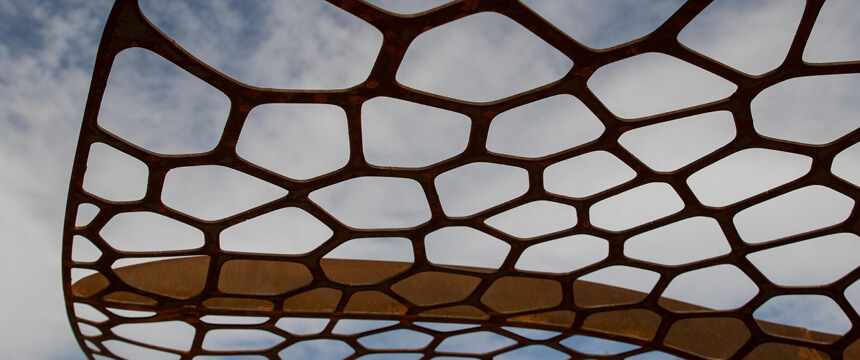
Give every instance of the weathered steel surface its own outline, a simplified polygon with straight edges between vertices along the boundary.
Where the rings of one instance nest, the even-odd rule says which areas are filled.
[[[627,342],[642,347],[606,358],[624,358],[654,350],[690,358],[860,358],[860,319],[845,297],[844,290],[860,278],[858,268],[829,285],[799,288],[774,285],[746,259],[747,253],[828,234],[860,232],[857,207],[844,222],[819,230],[763,244],[745,244],[731,222],[734,215],[747,207],[811,184],[826,186],[859,201],[860,190],[829,172],[834,155],[860,140],[858,129],[830,144],[813,146],[773,140],[758,135],[751,124],[750,101],[766,87],[794,77],[828,74],[860,73],[860,63],[807,64],[800,58],[823,0],[809,0],[785,63],[763,76],[749,76],[682,47],[674,38],[710,1],[690,1],[654,32],[644,38],[603,51],[589,49],[564,36],[516,0],[465,0],[413,17],[398,17],[354,0],[329,1],[378,28],[385,36],[380,55],[367,81],[345,90],[300,91],[256,88],[229,79],[194,58],[148,23],[134,0],[117,0],[108,20],[97,57],[72,175],[64,228],[63,277],[70,322],[87,356],[115,356],[103,343],[120,338],[110,330],[120,324],[177,320],[191,325],[196,331],[190,350],[175,350],[144,343],[131,343],[191,358],[197,355],[226,354],[201,347],[207,331],[218,328],[250,328],[266,330],[285,338],[280,344],[261,351],[235,352],[277,358],[280,351],[307,338],[294,336],[274,326],[281,317],[395,319],[398,324],[354,335],[332,334],[333,322],[313,338],[341,339],[355,350],[351,358],[380,351],[359,344],[359,337],[399,328],[418,329],[434,337],[427,346],[414,350],[429,357],[437,354],[436,347],[447,338],[474,330],[444,332],[415,327],[414,321],[473,323],[483,330],[504,334],[517,343],[488,353],[459,355],[484,358],[538,343],[577,358],[591,358],[558,343],[572,334],[583,334]],[[423,32],[473,13],[497,11],[518,22],[574,60],[574,68],[558,82],[495,102],[474,104],[407,89],[393,80],[396,70],[411,41]],[[576,207],[581,219],[573,229],[538,240],[585,233],[609,240],[609,257],[599,263],[562,275],[518,271],[512,256],[497,270],[437,266],[428,262],[418,245],[414,264],[321,259],[336,246],[364,234],[406,237],[421,245],[426,234],[445,226],[469,226],[492,234],[522,252],[523,243],[484,224],[485,218],[525,203],[544,199]],[[163,156],[143,150],[98,127],[97,117],[114,55],[132,46],[151,50],[226,94],[233,104],[219,146],[203,155]],[[168,170],[183,166],[215,164],[233,168],[291,191],[286,197],[217,222],[203,222],[162,205],[159,189],[151,189],[142,200],[122,203],[104,200],[84,191],[82,185],[90,146],[101,142],[147,163],[151,186],[160,187]],[[236,155],[235,146],[245,118],[254,106],[270,103],[323,103],[339,106],[346,112],[350,131],[350,159],[346,167],[309,181],[295,181],[250,164]],[[599,66],[647,52],[658,52],[677,57],[738,85],[737,92],[722,101],[628,122],[612,115],[584,84]],[[380,168],[365,163],[359,136],[362,103],[377,96],[388,96],[468,114],[476,130],[463,154],[430,167],[418,169]],[[573,94],[594,112],[607,128],[599,140],[543,159],[531,160],[491,154],[482,142],[492,117],[514,107],[557,94]],[[432,219],[413,229],[356,230],[342,225],[307,198],[311,191],[352,178],[371,175],[413,179],[422,185],[431,207]],[[625,153],[616,141],[620,135],[635,128],[719,109],[733,113],[738,134],[727,146],[673,173],[655,173]],[[732,153],[749,148],[773,149],[811,156],[814,168],[802,177],[769,191],[723,208],[706,207],[697,200],[685,182],[689,175]],[[309,255],[289,256],[226,253],[218,247],[218,232],[231,225],[289,205],[304,209],[334,230],[332,238]],[[527,194],[472,216],[454,219],[443,214],[433,180],[444,172],[478,160],[528,169],[532,183]],[[98,234],[107,221],[120,212],[152,211],[196,227],[207,235],[203,248],[169,253],[187,258],[112,269],[115,260],[132,256],[165,256],[159,252],[131,254],[113,249]],[[685,218],[705,215],[718,220],[733,250],[729,254],[683,266],[667,267],[623,257],[623,243],[629,237]],[[632,181],[585,199],[572,199],[546,193],[539,176],[549,164],[597,149],[608,151],[631,163],[638,176]],[[756,282],[760,292],[749,302],[735,311],[715,311],[659,298],[675,275],[717,264],[733,264]],[[620,233],[592,227],[587,219],[588,209],[596,202],[654,180],[671,184],[686,206],[673,215]],[[852,328],[842,337],[756,321],[751,314],[768,299],[782,294],[819,294],[833,299],[851,320]],[[649,269],[663,275],[648,295],[577,280],[582,275],[615,264]],[[265,316],[271,319],[259,325],[215,326],[199,320],[206,314]],[[95,263],[74,262],[71,257],[73,236],[85,236],[104,253]],[[534,340],[505,331],[503,325],[557,331],[561,334],[547,340]],[[101,209],[95,219],[83,227],[74,226],[79,204],[92,203]],[[103,321],[81,319],[72,311],[75,303],[92,305],[108,317]],[[156,315],[141,319],[112,314],[107,308],[153,311]],[[99,272],[72,285],[72,268]],[[81,322],[99,329],[98,334],[80,332]]]

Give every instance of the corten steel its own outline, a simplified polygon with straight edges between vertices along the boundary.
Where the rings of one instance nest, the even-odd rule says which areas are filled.
[[[657,350],[684,358],[860,358],[860,319],[843,294],[860,276],[858,268],[828,286],[786,287],[773,284],[744,257],[751,252],[828,234],[860,232],[857,206],[846,220],[833,226],[763,244],[743,243],[731,220],[742,209],[811,184],[823,185],[860,201],[860,189],[834,176],[829,169],[835,154],[860,141],[860,129],[826,145],[812,146],[765,138],[754,131],[749,102],[765,88],[788,79],[811,75],[860,73],[860,62],[807,64],[800,59],[823,0],[809,0],[786,59],[779,68],[761,76],[748,76],[685,48],[677,41],[678,32],[711,2],[689,1],[649,36],[606,50],[592,50],[570,39],[519,2],[511,0],[461,1],[414,16],[396,16],[355,0],[328,1],[375,26],[385,36],[382,48],[367,81],[344,90],[301,91],[255,88],[228,78],[191,56],[145,20],[135,0],[118,0],[110,14],[100,45],[71,178],[64,231],[63,278],[69,318],[83,351],[91,358],[115,356],[104,343],[121,339],[110,330],[119,324],[178,320],[197,329],[190,351],[179,351],[134,341],[127,342],[191,358],[208,354],[260,354],[274,360],[282,350],[302,340],[326,338],[343,340],[355,350],[350,359],[377,352],[405,352],[364,348],[357,338],[398,328],[419,330],[434,337],[427,347],[412,350],[430,358],[441,341],[476,329],[441,332],[417,327],[415,321],[473,323],[481,330],[503,334],[517,343],[485,354],[450,354],[486,358],[537,343],[568,354],[572,358],[622,358]],[[395,73],[411,41],[422,32],[469,15],[490,10],[510,17],[573,60],[573,68],[560,81],[498,101],[479,104],[455,100],[406,88],[395,81]],[[208,153],[183,156],[161,156],[137,147],[97,126],[97,117],[113,59],[121,51],[135,46],[151,50],[228,95],[233,105],[218,146]],[[270,103],[321,103],[339,106],[347,113],[351,153],[346,167],[309,181],[294,181],[239,159],[234,148],[246,117],[255,106]],[[586,86],[587,79],[601,66],[647,52],[663,53],[691,63],[737,85],[737,91],[726,99],[634,121],[616,118]],[[365,163],[360,135],[361,105],[381,95],[463,113],[473,121],[468,147],[461,155],[421,170],[377,167]],[[484,145],[491,119],[509,109],[557,94],[570,94],[581,100],[607,127],[598,140],[535,161],[489,153]],[[533,200],[550,200],[576,207],[580,221],[570,230],[537,238],[541,241],[577,234],[589,234],[609,240],[609,258],[566,275],[516,271],[514,263],[527,244],[484,224],[483,219]],[[312,191],[359,176],[383,176],[413,179],[422,185],[433,215],[427,223],[410,229],[356,230],[343,225],[307,198]],[[289,195],[217,222],[203,221],[166,207],[160,200],[165,173],[177,167],[215,164],[229,167],[285,188]],[[767,192],[723,208],[706,207],[699,202],[686,183],[687,176],[728,155],[747,148],[765,148],[806,155],[813,159],[812,169],[802,177]],[[620,147],[617,140],[624,131],[719,109],[732,112],[738,135],[724,147],[673,173],[655,173]],[[299,256],[224,253],[218,246],[218,232],[232,225],[283,207],[300,207],[330,227],[335,235],[310,254]],[[516,166],[528,170],[530,185],[525,195],[472,216],[451,219],[443,213],[433,180],[443,172],[478,161]],[[127,253],[113,249],[98,234],[107,221],[120,212],[152,211],[201,229],[207,238],[203,248],[168,252],[172,256],[193,256],[113,269],[112,262],[123,257],[166,256],[163,252]],[[729,254],[683,266],[662,266],[623,257],[623,243],[631,236],[692,216],[710,216],[718,221],[732,248]],[[731,311],[716,311],[674,301],[657,300],[677,274],[718,264],[734,264],[759,286],[758,294],[744,306]],[[572,199],[550,194],[542,188],[542,171],[550,164],[594,150],[607,150],[635,169],[636,179],[588,198]],[[685,207],[677,214],[621,232],[611,232],[590,226],[588,209],[596,202],[649,182],[668,182],[684,201]],[[509,243],[512,251],[499,270],[438,266],[426,261],[423,237],[438,228],[456,225],[474,227]],[[91,143],[101,142],[145,162],[149,169],[149,189],[141,201],[111,202],[85,192],[82,185]],[[770,298],[785,294],[819,294],[833,299],[850,320],[853,328],[841,336],[753,320],[753,312]],[[370,236],[406,237],[413,241],[415,263],[321,259],[325,254],[349,239]],[[274,326],[284,316],[338,319],[395,319],[397,325],[352,335],[332,334],[333,320],[320,334],[299,338]],[[238,352],[210,351],[201,347],[207,330],[226,328],[263,329],[285,339],[267,350]],[[613,265],[629,265],[661,273],[654,290],[647,294],[576,280],[584,274]],[[638,349],[611,356],[584,355],[558,343],[576,333],[636,344]],[[72,261],[72,240],[77,234],[91,240],[104,254],[94,263]],[[265,316],[271,319],[260,325],[209,325],[199,319],[206,314]],[[503,325],[558,331],[562,334],[546,340],[533,340],[504,331]],[[76,211],[81,203],[95,204],[101,211],[88,225],[75,227]],[[74,303],[92,305],[108,318],[100,322],[75,317]],[[126,318],[109,312],[106,308],[154,311],[149,318]],[[95,270],[99,273],[71,283],[71,268]],[[94,326],[100,334],[83,335],[78,324]]]

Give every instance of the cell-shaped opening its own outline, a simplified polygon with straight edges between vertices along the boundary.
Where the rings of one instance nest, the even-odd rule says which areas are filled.
[[[95,217],[99,213],[100,209],[95,205],[88,203],[83,203],[78,206],[76,215],[75,224],[76,227],[82,227],[88,225]]]
[[[296,254],[304,254],[316,248],[327,240],[333,235],[333,231],[313,216],[302,209],[292,207],[275,210],[250,219],[227,228],[221,232],[219,242],[221,249],[228,251],[255,253]]]
[[[77,323],[78,327],[81,332],[82,335],[89,337],[98,336],[102,335],[102,333],[97,327],[84,323]]]
[[[396,237],[389,238],[362,238],[350,240],[337,247],[324,256],[324,258],[341,259],[368,260],[406,262],[414,262],[414,256],[411,239]]]
[[[208,355],[210,356],[204,355],[196,356],[192,360],[234,360],[232,359],[241,360],[267,360],[267,358],[260,355]]]
[[[272,260],[257,260],[235,259],[223,263],[219,276],[218,289],[226,293],[245,295],[279,295],[302,287],[311,283],[313,278],[306,266],[298,263]]]
[[[217,220],[231,216],[286,195],[287,191],[274,185],[233,169],[216,165],[204,165],[176,168],[171,170],[166,174],[161,198],[163,203],[169,207],[195,217],[205,220]]]
[[[835,156],[832,163],[831,170],[832,174],[860,188],[860,167],[858,167],[854,164],[860,163],[860,142],[847,148]]]
[[[132,310],[113,308],[107,308],[108,311],[116,315],[127,318],[148,318],[153,316],[157,313],[149,311]]]
[[[443,332],[450,332],[468,329],[477,327],[480,325],[472,324],[446,323],[428,322],[414,322],[413,324],[424,328],[436,331]]]
[[[339,319],[331,333],[341,335],[352,335],[389,327],[398,323],[398,321],[386,320],[349,319]]]
[[[453,0],[428,0],[417,2],[406,2],[398,0],[365,0],[367,3],[390,12],[403,15],[409,15],[427,11],[451,2]]]
[[[591,235],[580,234],[544,242],[530,246],[524,250],[514,268],[521,270],[548,273],[565,273],[577,270],[605,259],[608,255],[609,246],[606,240]]]
[[[494,359],[505,360],[528,359],[558,360],[565,359],[570,359],[569,355],[545,345],[529,345],[495,356]]]
[[[676,222],[629,238],[624,245],[624,255],[630,258],[671,266],[680,265],[711,258],[729,253],[731,248],[717,221],[709,217],[693,217]]]
[[[601,284],[637,291],[643,293],[649,293],[656,284],[660,277],[660,273],[634,267],[617,265],[604,268],[590,273],[580,277],[578,280]]]
[[[362,229],[387,228],[406,228],[416,226],[428,221],[431,217],[430,209],[422,187],[417,181],[411,179],[368,176],[349,179],[312,192],[308,197],[314,202],[346,226]]]
[[[71,270],[70,268],[71,282],[72,284],[76,283],[79,280],[94,274],[98,274],[98,272],[94,270],[90,269],[78,268],[72,268]]]
[[[765,332],[773,333],[772,327],[761,321],[804,328],[813,331],[839,335],[843,335],[851,329],[852,325],[849,319],[831,298],[821,295],[782,295],[771,298],[761,306],[753,313],[753,317],[759,321],[759,325]]]
[[[561,334],[560,332],[544,330],[504,326],[502,329],[526,338],[532,340],[540,341],[545,340],[552,338]]]
[[[622,118],[635,118],[649,116],[702,104],[721,99],[731,95],[738,86],[709,72],[673,57],[656,53],[646,53],[606,65],[598,69],[588,81],[588,86],[611,112]]]
[[[733,265],[723,264],[699,269],[683,273],[674,278],[663,293],[659,302],[661,306],[673,310],[686,310],[666,300],[667,298],[715,310],[725,310],[734,309],[744,305],[757,294],[759,290],[755,283],[742,271]]]
[[[555,307],[561,304],[563,297],[561,284],[554,280],[529,277],[511,276],[505,276],[495,280],[481,297],[481,302],[492,309],[501,313],[515,313]]]
[[[529,183],[527,170],[511,166],[482,162],[477,162],[465,165],[441,174],[435,180],[435,186],[438,193],[442,208],[446,215],[454,217],[471,215],[513,199],[525,193],[528,189]]]
[[[736,152],[700,170],[688,177],[687,183],[699,201],[706,206],[720,207],[727,206],[767,191],[796,179],[807,173],[810,169],[813,160],[807,156],[774,150],[758,148],[752,148]]]
[[[709,154],[727,144],[736,137],[736,130],[731,113],[726,111],[717,111],[683,118],[639,128],[626,132],[619,137],[619,144],[653,170],[661,172],[669,172],[677,170],[704,156]]]
[[[512,20],[498,13],[486,12],[468,16],[422,33],[410,45],[397,72],[397,81],[412,88],[467,101],[493,101],[544,85],[560,78],[573,66],[572,61],[557,50]]]
[[[852,306],[855,310],[855,312],[860,313],[860,281],[857,281],[848,287],[847,287],[844,293],[846,299]]]
[[[78,262],[92,262],[97,260],[101,257],[102,253],[100,249],[94,245],[91,241],[84,237],[76,234],[73,238],[72,252],[71,256],[73,261]]]
[[[140,2],[144,14],[164,33],[195,56],[228,76],[251,85],[260,87],[312,89],[325,88],[345,88],[358,84],[366,79],[381,47],[382,35],[371,25],[331,4],[298,0],[257,2],[250,4],[239,2],[217,3],[180,3],[158,0],[145,0]]]
[[[284,338],[264,330],[254,329],[214,329],[208,331],[203,340],[202,347],[207,350],[224,351],[259,350],[268,349],[284,341]]]
[[[594,337],[581,335],[576,335],[560,341],[560,344],[583,354],[594,355],[616,355],[640,348],[635,345],[617,341]]]
[[[214,149],[219,141],[227,119],[230,103],[226,95],[156,54],[140,48],[131,48],[117,54],[111,69],[98,117],[98,125],[136,145],[153,152],[163,154],[201,153]]]
[[[346,114],[340,107],[327,104],[264,104],[254,108],[247,116],[236,145],[236,151],[239,156],[255,164],[290,178],[302,180],[313,178],[341,168],[347,164],[350,153]]]
[[[504,261],[510,249],[509,244],[485,233],[469,227],[458,227],[445,227],[430,233],[425,238],[425,249],[428,260],[434,264],[443,265],[467,266],[485,268],[498,269]]]
[[[323,331],[328,325],[330,321],[329,319],[321,318],[309,318],[289,317],[285,317],[278,320],[276,324],[277,327],[294,335],[300,336],[317,334]]]
[[[242,316],[220,315],[205,315],[200,318],[201,321],[208,324],[217,325],[258,325],[267,322],[270,318],[259,316]]]
[[[315,339],[302,341],[291,345],[278,353],[279,357],[283,359],[342,359],[356,352],[348,344],[340,340],[324,339]]]
[[[591,221],[594,226],[612,231],[623,231],[670,215],[681,211],[685,206],[683,201],[669,184],[660,182],[652,182],[626,191],[596,203],[589,209]]]
[[[178,299],[188,299],[198,294],[203,290],[208,274],[209,256],[182,256],[180,257],[143,257],[118,259],[111,264],[111,268],[118,277],[125,283],[140,290]],[[147,264],[144,266],[133,266],[133,265]],[[152,281],[152,279],[160,279],[160,281]],[[137,294],[131,294],[137,298]]]
[[[116,340],[109,340],[102,342],[102,345],[110,351],[115,356],[125,359],[141,359],[164,360],[180,360],[180,355],[176,354],[152,349]],[[105,359],[113,359],[109,358],[105,357]]]
[[[816,145],[829,143],[844,136],[860,127],[860,119],[856,115],[860,110],[860,102],[856,90],[860,85],[860,74],[840,74],[802,77],[786,80],[765,89],[751,101],[750,107],[756,132],[764,136],[790,141]]]
[[[678,40],[686,47],[734,68],[752,75],[759,75],[774,69],[782,63],[786,56],[803,12],[805,2],[801,0],[786,1],[782,0],[770,0],[753,4],[743,0],[719,0],[709,5],[686,26],[678,36]]]
[[[575,198],[584,198],[625,183],[635,178],[636,172],[618,158],[606,151],[596,151],[574,157],[548,166],[544,172],[544,188],[549,192],[560,195]]]
[[[489,151],[501,154],[530,158],[537,158],[549,155],[587,143],[598,138],[606,128],[595,115],[578,99],[570,95],[565,94],[542,99],[501,113],[493,119],[489,129],[486,146]]]
[[[464,151],[468,143],[471,123],[467,116],[454,112],[407,101],[385,97],[378,97],[367,101],[362,106],[362,118],[361,125],[363,148],[366,161],[373,165],[413,168],[428,166],[450,158]]]
[[[734,224],[742,239],[748,243],[759,243],[818,229],[843,222],[847,219],[855,205],[854,200],[843,194],[826,187],[818,185],[812,185],[788,193],[755,205],[740,212],[733,219]]]
[[[677,356],[658,351],[653,351],[644,353],[624,358],[627,360],[677,360],[678,358]]]
[[[90,305],[82,303],[73,303],[74,315],[79,318],[91,321],[97,323],[101,323],[109,319],[109,318],[103,313]]]
[[[204,236],[203,232],[194,227],[162,215],[151,212],[128,212],[115,215],[108,221],[99,233],[109,245],[118,250],[139,252],[148,251],[160,251],[181,250],[198,248],[204,245]]]
[[[492,332],[486,331],[474,332],[452,336],[445,339],[435,348],[436,352],[445,353],[445,352],[452,353],[482,354],[501,349],[517,343],[514,340]]]
[[[419,353],[380,353],[378,354],[370,354],[359,357],[358,359],[363,360],[417,360],[423,358],[423,354]],[[437,357],[433,359],[438,359]]]
[[[860,265],[860,259],[857,255],[860,251],[860,237],[850,233],[840,233],[792,243],[752,253],[746,256],[768,279],[777,284],[785,286],[803,286],[826,285],[839,279]]]
[[[359,338],[358,341],[361,345],[369,349],[421,349],[428,345],[434,339],[430,335],[416,331],[407,329],[396,329]]]
[[[560,0],[522,0],[523,3],[573,39],[591,48],[602,49],[616,46],[636,39],[649,34],[669,18],[684,2],[680,0],[665,0],[649,1],[647,5],[635,0],[604,0],[597,2],[579,2]]]
[[[574,227],[577,222],[576,209],[571,206],[549,201],[539,200],[522,205],[486,219],[485,224],[516,237],[524,239],[531,238],[556,232]]]
[[[146,193],[147,189],[149,169],[144,162],[102,143],[95,143],[91,145],[83,183],[83,190],[102,198],[113,201],[130,201],[142,199]]]
[[[180,321],[165,321],[167,322],[133,323],[121,324],[112,328],[111,331],[115,334],[123,338],[148,344],[176,350],[186,351],[190,349],[196,332],[195,328],[187,323]]]
[[[455,302],[463,300],[473,293],[475,289],[480,283],[481,279],[477,277],[443,272],[429,271],[425,271],[411,276],[394,284],[391,288],[393,291],[411,303],[420,306],[430,306]],[[427,291],[427,289],[434,289],[434,291]]]
[[[857,21],[856,14],[860,13],[860,3],[852,0],[830,0],[825,3],[821,9],[804,50],[803,60],[809,62],[835,62],[860,60],[860,47],[855,40],[856,34],[860,32],[860,25]]]

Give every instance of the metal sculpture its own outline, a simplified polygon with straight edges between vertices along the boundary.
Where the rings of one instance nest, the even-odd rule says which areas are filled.
[[[572,358],[629,358],[654,350],[680,357],[725,359],[790,358],[860,358],[860,319],[843,292],[860,277],[858,268],[827,286],[789,287],[773,284],[745,257],[752,252],[835,233],[860,234],[857,207],[845,221],[822,229],[761,244],[744,243],[732,223],[733,216],[750,206],[809,185],[823,185],[858,201],[860,189],[829,172],[834,156],[860,140],[859,130],[820,147],[765,138],[754,130],[749,102],[764,89],[788,79],[814,75],[860,73],[860,63],[808,64],[800,58],[823,1],[809,0],[785,62],[776,70],[755,78],[686,49],[675,40],[679,33],[710,1],[688,1],[658,29],[638,40],[602,51],[592,50],[568,38],[517,0],[463,0],[414,16],[398,16],[354,0],[328,1],[379,29],[385,36],[380,54],[366,82],[345,90],[300,91],[256,88],[234,81],[194,58],[148,22],[134,0],[117,0],[108,20],[99,49],[71,179],[64,231],[63,278],[70,323],[89,359],[121,357],[110,344],[124,343],[152,350],[150,354],[187,359],[203,355],[258,355],[271,359],[294,356],[292,351],[310,342],[334,348],[344,347],[348,359],[379,353],[411,353],[422,358],[447,355],[487,358],[533,349]],[[425,31],[479,12],[497,12],[512,19],[575,61],[572,70],[559,81],[491,103],[470,103],[410,89],[395,82],[396,71],[411,42]],[[97,118],[113,60],[118,53],[132,47],[144,48],[159,55],[226,94],[233,105],[217,148],[204,154],[162,156],[140,148],[98,126]],[[273,103],[331,104],[344,109],[349,123],[350,157],[347,166],[309,181],[292,180],[241,159],[234,150],[246,117],[255,106]],[[600,66],[648,52],[668,54],[737,84],[737,90],[726,99],[630,122],[613,115],[584,84]],[[369,165],[363,158],[360,132],[361,108],[364,101],[383,95],[468,115],[473,129],[466,151],[453,158],[422,169],[385,168]],[[493,154],[484,146],[491,119],[508,109],[559,94],[571,94],[583,102],[607,128],[597,141],[534,160]],[[420,184],[430,205],[431,219],[415,228],[362,230],[348,227],[307,198],[312,191],[363,175],[411,179]],[[286,196],[219,221],[203,221],[163,205],[160,189],[169,170],[198,165],[223,165],[290,191]],[[809,156],[813,164],[808,174],[772,190],[722,208],[702,206],[685,181],[691,174],[735,152],[751,148],[771,149]],[[732,112],[738,135],[727,145],[677,171],[661,174],[646,167],[617,144],[619,136],[632,129],[717,110]],[[224,228],[284,207],[301,207],[335,232],[317,249],[305,255],[244,254],[221,250],[218,237]],[[468,217],[446,217],[433,182],[442,173],[478,161],[515,166],[528,171],[530,184],[526,194]],[[710,216],[718,221],[731,247],[731,253],[682,266],[663,266],[624,257],[623,244],[629,237],[693,216]],[[156,213],[202,230],[206,244],[193,250],[138,252],[117,251],[99,233],[116,214],[146,211]],[[604,150],[617,156],[637,171],[635,180],[578,200],[552,194],[543,189],[541,174],[550,164],[595,150]],[[742,270],[758,286],[758,294],[738,309],[721,312],[660,297],[675,276],[717,264],[731,264]],[[587,213],[595,203],[652,181],[670,184],[684,202],[684,210],[629,230],[613,232],[591,225]],[[425,235],[444,226],[468,226],[491,234],[509,244],[512,252],[499,270],[440,265],[428,261],[423,248]],[[89,194],[82,185],[92,144],[101,143],[144,162],[149,170],[147,194],[140,201],[114,202]],[[514,269],[516,258],[528,245],[573,234],[590,234],[610,241],[608,258],[567,274],[542,274]],[[831,298],[848,317],[853,327],[844,335],[828,334],[753,319],[753,311],[773,297],[786,294],[817,294]],[[535,200],[549,200],[575,207],[581,220],[572,229],[540,237],[528,244],[484,224],[486,218]],[[347,240],[369,236],[401,236],[414,242],[414,263],[322,258]],[[577,279],[588,272],[614,265],[624,265],[656,271],[662,277],[649,294]],[[194,334],[188,348],[177,349],[126,338],[116,330],[120,325],[172,322],[187,324]],[[203,341],[213,333],[229,334],[231,329],[263,329],[271,344],[256,350],[207,349]],[[610,355],[584,353],[563,344],[571,335],[585,335],[629,343],[633,349]],[[503,345],[476,354],[450,344],[490,333],[503,336]],[[405,336],[402,330],[426,340],[401,348],[377,348],[367,343],[370,336]],[[103,253],[93,262],[72,260],[74,237],[85,237]],[[279,321],[289,318],[322,319],[326,324],[310,334],[298,334],[284,328]],[[379,327],[351,333],[335,330],[336,324],[352,319],[393,320]],[[219,324],[205,321],[206,315],[229,315],[261,319],[255,324]],[[112,269],[115,260],[130,257],[167,257],[176,258]],[[75,224],[80,204],[93,204],[100,210],[89,223]],[[95,273],[72,283],[73,269],[84,269]],[[545,330],[548,337],[534,336],[522,329]]]

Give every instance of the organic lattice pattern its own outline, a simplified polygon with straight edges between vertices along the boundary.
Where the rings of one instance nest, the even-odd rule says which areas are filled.
[[[784,64],[761,76],[750,76],[689,50],[676,41],[679,32],[711,2],[689,1],[650,35],[600,52],[575,42],[516,0],[462,0],[412,17],[397,16],[355,0],[328,1],[377,28],[384,36],[383,46],[367,80],[350,89],[309,91],[255,88],[229,79],[191,56],[147,21],[134,0],[117,0],[106,26],[98,54],[72,174],[63,245],[63,279],[70,320],[81,346],[90,358],[121,358],[138,354],[147,358],[189,358],[202,355],[258,354],[265,358],[359,357],[376,353],[412,353],[415,359],[443,355],[485,358],[628,358],[654,351],[686,358],[860,358],[860,319],[844,293],[860,276],[856,267],[828,285],[799,287],[776,285],[746,256],[754,252],[834,234],[860,235],[856,205],[844,221],[810,232],[754,244],[743,241],[732,219],[748,207],[811,185],[824,186],[856,202],[860,197],[858,187],[830,173],[833,157],[860,140],[857,128],[834,142],[814,146],[764,137],[755,132],[749,103],[764,90],[789,79],[818,75],[860,73],[860,62],[809,64],[800,59],[823,1],[809,0]],[[404,87],[393,79],[411,41],[424,32],[472,14],[494,11],[515,21],[573,60],[573,68],[561,80],[494,102],[474,104]],[[134,46],[152,51],[229,96],[232,106],[217,148],[206,153],[162,157],[100,128],[97,120],[113,59],[120,52]],[[235,150],[247,116],[255,106],[274,103],[329,104],[342,108],[348,120],[349,160],[344,167],[306,181],[294,180],[240,158]],[[685,61],[738,86],[736,91],[724,99],[632,121],[619,118],[584,84],[600,67],[645,53],[660,53]],[[381,95],[466,115],[472,123],[466,151],[424,169],[369,166],[363,153],[360,125],[362,104]],[[539,158],[504,156],[486,150],[490,121],[507,110],[564,93],[579,99],[602,123],[606,130],[594,141]],[[411,228],[356,229],[326,212],[309,193],[363,176],[405,179],[420,186],[429,207],[429,219]],[[220,220],[206,221],[171,208],[161,200],[166,174],[173,169],[218,164],[271,184],[287,194]],[[621,147],[618,137],[634,129],[713,111],[731,111],[737,134],[727,145],[673,172],[656,172]],[[811,170],[791,181],[727,206],[704,206],[687,182],[690,176],[721,159],[747,149],[768,149],[811,157]],[[299,208],[333,231],[317,248],[301,256],[223,251],[218,236],[229,227],[284,208]],[[715,218],[731,249],[726,254],[671,267],[624,256],[625,242],[633,236],[696,216]],[[436,187],[449,171],[474,163],[502,164],[527,172],[527,192],[501,204],[461,217],[447,216]],[[101,232],[115,217],[134,212],[152,212],[201,230],[204,242],[195,248],[128,251],[111,246]],[[738,309],[716,310],[660,297],[674,279],[695,270],[728,264],[738,268],[758,290]],[[553,164],[599,150],[607,152],[635,172],[633,179],[587,197],[571,198],[545,190],[543,174]],[[110,201],[83,190],[91,145],[106,146],[143,162],[149,172],[144,196],[136,201]],[[589,219],[595,204],[641,186],[658,183],[671,189],[684,204],[670,215],[619,231],[609,231]],[[845,334],[828,334],[756,320],[752,313],[780,295],[812,295],[834,302],[852,324]],[[473,228],[499,240],[496,245],[506,250],[498,269],[432,264],[425,246],[428,234],[451,226]],[[576,235],[586,235],[605,240],[608,256],[563,274],[522,271],[514,266],[530,246]],[[524,240],[489,226],[485,221],[495,215],[541,199],[575,208],[576,226]],[[411,240],[414,262],[330,259],[322,257],[347,241],[367,237],[399,237]],[[645,293],[583,281],[581,276],[619,264],[660,274],[651,292]],[[89,240],[102,254],[89,260],[72,259],[73,246],[84,246]],[[595,353],[576,341],[595,337],[619,342]],[[77,225],[78,211],[89,203],[99,209],[91,221]],[[139,265],[114,268],[117,259],[168,258]],[[175,332],[176,341],[147,335]],[[73,283],[75,272],[90,274]]]

